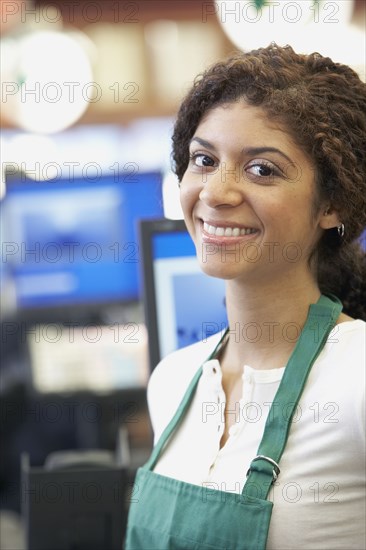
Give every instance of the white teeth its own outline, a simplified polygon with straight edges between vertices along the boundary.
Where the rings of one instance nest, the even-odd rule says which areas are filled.
[[[211,235],[219,236],[232,237],[236,237],[240,235],[248,235],[256,232],[256,229],[251,228],[227,227],[219,227],[213,226],[204,221],[203,227],[205,232]]]

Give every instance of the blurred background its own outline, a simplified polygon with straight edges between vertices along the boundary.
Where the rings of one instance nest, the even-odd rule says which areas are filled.
[[[248,50],[275,42],[281,45],[289,43],[299,52],[317,51],[352,66],[365,81],[365,51],[366,1],[362,0],[241,1],[149,0],[92,1],[76,0],[1,1],[1,33],[1,160],[0,181],[2,257],[0,271],[2,353],[0,372],[1,420],[0,506],[1,548],[52,548],[43,523],[51,504],[60,503],[58,514],[66,517],[60,548],[115,548],[112,543],[104,543],[105,524],[84,539],[89,523],[101,513],[96,504],[111,505],[110,523],[127,512],[135,469],[144,462],[152,446],[152,435],[146,407],[146,383],[156,361],[165,353],[224,328],[223,286],[213,288],[197,274],[193,248],[182,225],[177,184],[170,164],[171,134],[178,105],[197,74],[237,49]],[[40,490],[49,484],[62,489],[64,483],[52,476],[69,470],[79,483],[87,468],[93,468],[94,479],[113,468],[124,480],[125,493],[116,499],[115,484],[100,500],[79,496],[86,507],[78,524],[73,523],[65,511],[70,504],[70,493],[57,499]],[[181,299],[191,285],[195,285],[194,306],[201,295],[203,316],[194,318]],[[124,523],[122,519],[116,529],[117,546],[122,543]],[[73,540],[68,526],[72,525],[79,538]],[[108,486],[101,476],[98,487]],[[211,304],[214,292],[218,303]]]

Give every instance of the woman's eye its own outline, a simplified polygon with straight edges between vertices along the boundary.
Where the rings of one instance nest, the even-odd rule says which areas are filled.
[[[212,158],[207,155],[203,154],[193,154],[189,156],[191,157],[190,158],[196,166],[201,167],[209,167],[214,166],[215,162]]]
[[[251,165],[246,168],[246,172],[258,178],[272,178],[276,176],[280,175],[278,170],[271,164],[265,163],[263,162],[259,163],[259,162]]]

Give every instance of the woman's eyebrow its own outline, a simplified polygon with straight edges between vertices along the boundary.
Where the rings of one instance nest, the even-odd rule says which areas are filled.
[[[294,162],[284,153],[280,150],[274,147],[264,146],[262,147],[257,147],[243,148],[242,153],[247,156],[254,156],[269,152],[278,154],[285,158],[291,165]],[[215,146],[210,142],[196,136],[191,139],[190,143],[195,141],[204,147],[213,151],[215,150]]]
[[[274,147],[270,147],[264,146],[263,147],[259,147],[245,148],[242,149],[242,153],[249,156],[254,156],[269,152],[278,154],[285,158],[289,163],[293,164],[293,161],[284,153],[280,150]]]
[[[215,150],[215,146],[209,142],[203,139],[196,136],[190,140],[190,144],[194,141],[198,142],[201,145],[211,150]]]

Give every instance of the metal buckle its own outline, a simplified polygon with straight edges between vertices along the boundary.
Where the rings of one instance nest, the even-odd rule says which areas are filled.
[[[280,473],[280,469],[278,465],[272,458],[262,455],[258,455],[251,461],[253,462],[257,460],[265,460],[271,464],[274,466],[272,474],[273,475],[273,479],[272,483],[276,481]],[[251,472],[251,468],[250,467],[247,472],[247,478]]]

